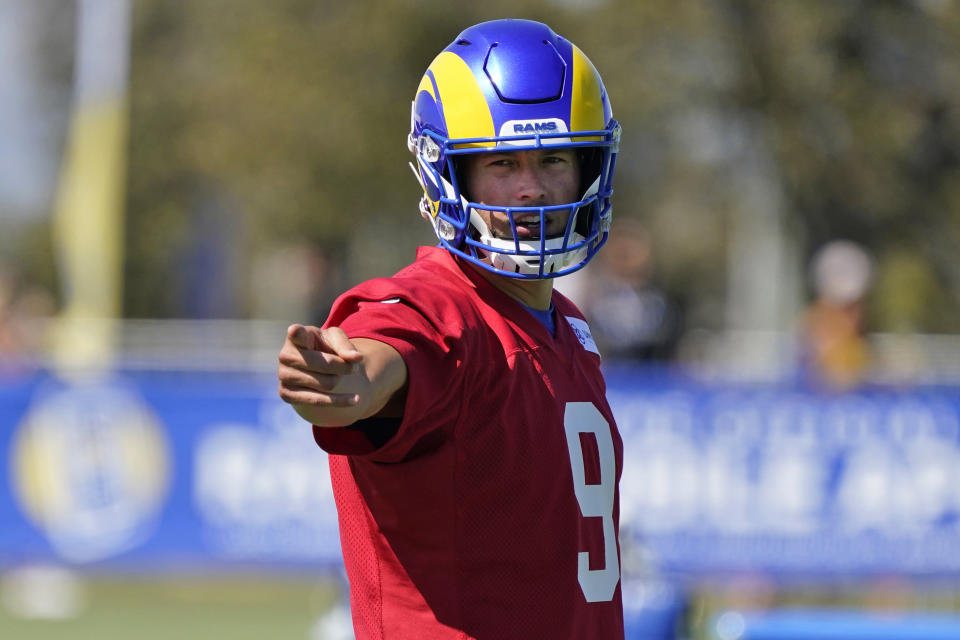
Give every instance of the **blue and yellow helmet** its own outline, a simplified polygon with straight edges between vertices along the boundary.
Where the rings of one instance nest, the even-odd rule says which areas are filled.
[[[441,244],[451,252],[496,273],[519,278],[548,278],[568,274],[584,266],[606,241],[612,217],[612,182],[621,129],[613,118],[610,103],[599,73],[581,50],[543,24],[526,20],[505,19],[482,23],[466,29],[434,59],[423,76],[413,102],[408,146],[417,159],[411,166],[424,192],[420,205],[421,214],[430,221]],[[581,183],[579,201],[542,207],[500,207],[470,202],[457,171],[457,159],[464,155],[501,151],[562,147],[576,149],[580,157]],[[567,216],[566,228],[560,236],[519,239],[515,218],[539,215],[542,230],[548,216]],[[513,238],[495,237],[476,210],[504,212],[510,222]]]

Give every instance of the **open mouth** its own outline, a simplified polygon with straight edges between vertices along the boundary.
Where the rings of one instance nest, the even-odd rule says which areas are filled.
[[[541,235],[541,215],[524,215],[515,218],[515,227],[518,238],[529,239],[539,239]],[[549,225],[549,219],[546,223]],[[548,236],[549,234],[549,226],[548,227]]]

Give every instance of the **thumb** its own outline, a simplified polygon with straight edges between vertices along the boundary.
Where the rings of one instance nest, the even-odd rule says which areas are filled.
[[[322,330],[317,327],[294,324],[288,327],[287,332],[287,337],[292,344],[297,347],[303,349],[317,349],[323,341],[322,334]]]
[[[332,353],[351,363],[360,362],[363,358],[362,354],[355,346],[348,337],[343,330],[338,327],[331,327],[320,331],[320,338],[323,345],[327,348],[319,347],[324,350],[328,350]]]

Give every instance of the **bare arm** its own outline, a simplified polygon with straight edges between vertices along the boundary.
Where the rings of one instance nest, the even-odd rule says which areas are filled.
[[[286,338],[278,359],[279,396],[296,410],[301,417],[315,425],[329,427],[348,426],[359,420],[377,415],[402,418],[402,399],[407,380],[406,366],[399,353],[392,347],[380,341],[365,338],[349,339],[339,327],[321,328],[294,324],[288,328]]]

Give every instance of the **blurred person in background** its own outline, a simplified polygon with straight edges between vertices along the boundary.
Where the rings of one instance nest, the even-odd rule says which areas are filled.
[[[591,325],[593,337],[605,358],[614,359],[653,361],[665,361],[673,358],[681,329],[681,315],[679,306],[654,280],[655,265],[653,248],[649,232],[636,220],[619,218],[604,250],[590,266],[557,286],[580,307]]]
[[[320,325],[326,319],[336,298],[342,290],[342,277],[341,261],[329,250],[315,242],[305,241],[274,246],[255,260],[252,272],[252,293],[253,313],[254,317],[281,320],[293,317],[306,319],[309,324]],[[277,287],[276,283],[283,280],[285,287]]]
[[[414,100],[408,145],[416,160],[414,171],[424,192],[419,211],[432,225],[441,246],[419,249],[415,262],[392,277],[373,279],[340,296],[323,328],[292,324],[279,356],[279,394],[314,426],[314,439],[329,455],[357,638],[463,639],[470,638],[623,638],[618,531],[622,442],[606,398],[598,351],[581,312],[553,287],[553,278],[580,270],[604,245],[611,220],[612,176],[621,133],[598,72],[580,50],[543,24],[524,20],[498,20],[469,27],[432,61],[421,81]]]
[[[855,387],[861,382],[870,365],[870,352],[863,326],[864,307],[872,280],[873,268],[871,258],[861,246],[848,240],[834,240],[826,244],[815,253],[810,264],[810,277],[815,297],[804,314],[801,324],[801,373],[806,382],[816,387],[839,391]]]
[[[0,373],[21,373],[35,367],[44,344],[46,326],[43,321],[50,318],[55,310],[55,303],[52,295],[41,287],[22,281],[14,270],[4,268],[0,264]]]
[[[16,334],[12,310],[14,284],[12,275],[0,268],[0,360],[7,361],[11,360],[13,356],[19,352],[21,346]]]

